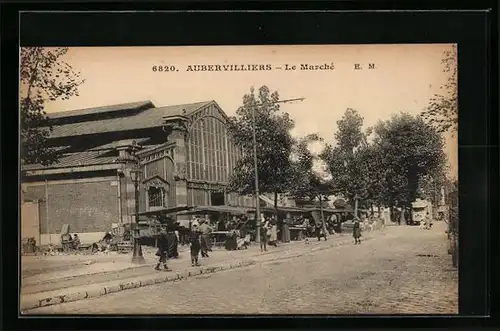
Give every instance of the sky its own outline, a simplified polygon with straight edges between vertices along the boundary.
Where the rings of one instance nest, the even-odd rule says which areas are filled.
[[[80,95],[65,101],[57,101],[47,104],[47,113],[147,100],[151,100],[156,106],[162,106],[215,100],[228,115],[233,115],[242,102],[243,95],[249,92],[251,85],[257,89],[264,84],[280,93],[280,99],[305,98],[302,102],[282,104],[280,109],[289,113],[296,123],[293,134],[299,136],[316,132],[328,142],[333,142],[336,124],[347,108],[356,109],[364,118],[364,127],[372,126],[380,120],[387,120],[394,114],[402,111],[417,115],[423,111],[430,99],[446,81],[441,60],[445,51],[451,48],[451,44],[393,45],[258,46],[95,47],[71,48],[64,58],[86,81],[80,88]],[[188,71],[196,65],[251,65],[271,65],[272,70],[256,71]],[[456,135],[447,134],[445,151],[448,157],[451,177],[457,177],[457,144]],[[317,70],[299,70],[301,64],[320,65],[334,65],[335,69]],[[175,66],[175,71],[153,72],[153,66]],[[289,68],[295,64],[297,70],[284,70],[287,63]],[[355,70],[354,65],[359,63],[363,69]],[[376,69],[369,69],[368,64],[374,64]]]

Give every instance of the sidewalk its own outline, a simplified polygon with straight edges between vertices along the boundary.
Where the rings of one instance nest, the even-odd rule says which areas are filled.
[[[293,242],[268,248],[268,252],[261,253],[258,245],[254,244],[246,250],[238,251],[214,250],[208,259],[200,259],[201,267],[191,268],[188,252],[181,253],[181,258],[169,261],[169,266],[174,272],[155,271],[153,267],[156,262],[156,258],[152,253],[146,256],[147,265],[136,266],[130,263],[130,255],[121,255],[121,261],[96,263],[102,271],[94,272],[91,265],[87,268],[80,268],[74,272],[68,271],[57,276],[51,272],[32,277],[28,277],[23,280],[23,286],[21,290],[21,310],[27,310],[39,307],[95,297],[128,289],[164,282],[174,281],[205,273],[209,273],[241,267],[249,266],[253,264],[296,257],[319,250],[352,243],[350,234],[328,236],[328,241],[319,242],[310,239],[309,245],[305,245],[304,241]],[[369,240],[376,233],[385,233],[383,231],[365,233],[364,239]]]
[[[48,291],[57,289],[97,283],[104,281],[122,279],[138,276],[157,273],[153,269],[158,260],[151,250],[148,251],[144,250],[143,253],[146,263],[142,265],[135,265],[131,263],[131,254],[113,254],[98,256],[83,256],[79,259],[74,256],[57,256],[62,259],[73,258],[74,262],[71,264],[64,264],[64,270],[55,270],[49,269],[46,271],[33,276],[25,277],[22,280],[22,294],[29,294]],[[222,248],[215,248],[208,259],[200,259],[200,263],[203,265],[251,257],[263,254],[270,254],[274,252],[280,252],[300,244],[300,242],[291,242],[291,243],[280,245],[276,248],[270,247],[268,252],[261,253],[258,245],[254,244],[246,250],[234,251],[228,251]],[[174,270],[185,267],[189,267],[191,263],[188,249],[185,248],[180,251],[180,255],[178,259],[173,259],[168,261],[169,267]],[[91,264],[86,264],[86,261],[91,261]]]
[[[68,274],[68,276],[99,272],[99,268],[106,264],[112,264],[117,263],[115,269],[121,269],[117,264],[121,263],[125,265],[130,263],[131,258],[130,254],[123,254],[116,252],[89,254],[83,252],[79,254],[66,254],[27,256],[21,256],[21,277],[23,280],[23,284],[28,283],[34,283],[41,281],[45,275],[52,274],[47,279],[63,277],[63,273],[68,273],[68,269],[72,271]],[[156,249],[149,247],[143,247],[143,252],[145,256],[154,256]],[[188,246],[179,246],[179,253],[189,250]],[[121,266],[122,269],[127,267]]]

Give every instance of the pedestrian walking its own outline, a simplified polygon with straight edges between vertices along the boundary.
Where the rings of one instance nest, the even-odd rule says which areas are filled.
[[[159,261],[155,267],[155,270],[161,270],[159,266],[163,265],[163,269],[167,271],[171,271],[170,270],[167,265],[167,260],[168,240],[166,234],[164,230],[161,230],[161,231],[158,238],[158,249],[156,254],[159,258]]]
[[[361,230],[360,225],[359,218],[356,217],[354,221],[353,228],[353,236],[355,240],[355,244],[360,244],[361,242],[360,237],[361,239]]]
[[[210,238],[212,230],[211,226],[203,219],[201,219],[200,222],[199,230],[201,234],[200,238],[201,240],[201,255],[204,259],[204,257],[209,257],[208,252],[212,252],[211,245],[211,238]]]
[[[200,237],[200,233],[197,225],[195,224],[196,225],[192,225],[191,231],[189,236],[190,248],[192,266],[200,266],[198,259],[201,248]]]

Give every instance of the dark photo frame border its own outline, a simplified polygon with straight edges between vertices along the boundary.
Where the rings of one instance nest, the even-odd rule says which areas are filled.
[[[498,305],[491,301],[498,288],[493,280],[498,278],[498,244],[495,239],[498,232],[498,211],[494,208],[498,199],[498,84],[497,47],[497,9],[479,1],[467,11],[421,11],[422,6],[392,6],[406,11],[320,12],[315,9],[381,9],[367,3],[314,3],[294,4],[272,3],[265,5],[236,3],[242,9],[272,9],[296,7],[294,11],[200,12],[124,12],[120,13],[60,12],[33,12],[33,10],[92,10],[191,9],[202,7],[209,9],[224,9],[222,4],[176,4],[172,5],[150,4],[118,5],[106,4],[11,4],[2,6],[2,145],[4,158],[2,163],[4,187],[18,187],[18,149],[12,137],[18,137],[18,119],[15,110],[18,106],[18,39],[22,46],[107,46],[297,44],[430,43],[459,43],[459,154],[460,236],[459,304],[460,314],[468,317],[457,318],[402,316],[387,319],[374,316],[357,317],[297,316],[291,318],[277,316],[191,317],[163,317],[155,316],[114,319],[107,317],[57,318],[18,317],[18,288],[12,285],[19,282],[13,270],[19,270],[17,255],[19,244],[13,236],[18,230],[18,197],[11,192],[3,195],[2,249],[4,302],[3,309],[3,322],[7,329],[110,329],[217,328],[242,328],[275,327],[280,328],[366,326],[447,326],[486,325],[493,322],[482,317],[498,310]],[[27,11],[18,16],[20,10]],[[410,11],[420,7],[420,11]]]

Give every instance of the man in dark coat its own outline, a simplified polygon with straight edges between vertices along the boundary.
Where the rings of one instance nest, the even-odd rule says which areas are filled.
[[[198,259],[201,248],[200,237],[200,233],[197,224],[193,225],[192,226],[189,237],[190,247],[191,258],[192,266],[200,266]]]
[[[163,268],[168,271],[170,270],[167,266],[167,262],[166,264],[167,259],[168,241],[165,231],[161,231],[158,240],[158,250],[156,254],[159,258],[159,262],[157,264],[155,268],[155,270],[160,270],[160,265],[163,264]]]

